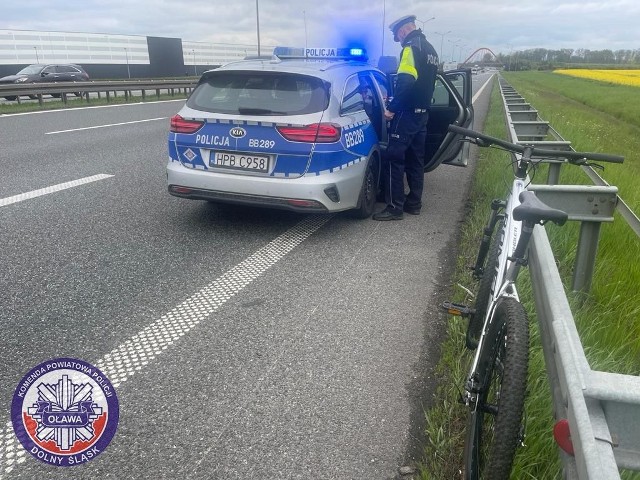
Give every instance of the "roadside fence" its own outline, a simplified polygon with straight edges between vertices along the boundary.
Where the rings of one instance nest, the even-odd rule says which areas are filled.
[[[640,471],[640,377],[592,370],[586,358],[549,242],[544,228],[535,228],[529,254],[529,266],[546,367],[551,389],[557,430],[568,427],[574,454],[560,450],[565,478],[599,480],[620,479],[619,469]],[[566,211],[570,220],[581,222],[572,286],[574,291],[588,292],[591,286],[601,223],[613,221],[613,213],[616,209],[637,235],[640,236],[640,221],[619,196],[617,188],[610,185],[589,167],[582,167],[595,184],[586,186],[558,185],[559,173],[564,161],[550,163],[547,185],[530,185],[529,189],[548,205]],[[571,143],[562,138],[547,122],[540,118],[537,111],[504,80],[499,78],[506,119],[512,142],[532,144],[549,149],[572,150]]]
[[[0,97],[16,97],[17,102],[21,104],[21,97],[27,96],[33,99],[38,99],[39,103],[43,106],[43,95],[51,95],[60,98],[65,104],[70,96],[83,97],[88,103],[92,100],[90,93],[96,93],[99,99],[103,96],[109,101],[117,97],[120,92],[127,100],[132,96],[132,92],[140,92],[144,101],[149,93],[159,98],[163,91],[172,96],[179,94],[187,94],[197,85],[197,78],[188,80],[146,80],[112,81],[64,82],[56,83],[10,84],[0,85]]]

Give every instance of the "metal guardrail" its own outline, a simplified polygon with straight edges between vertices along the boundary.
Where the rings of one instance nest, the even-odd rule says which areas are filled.
[[[598,217],[603,209],[609,210],[613,205],[640,239],[640,219],[617,194],[617,189],[610,186],[591,166],[582,166],[583,171],[587,174],[595,185],[606,190],[596,190],[592,187],[584,187],[584,201],[592,205],[594,214],[591,218],[582,218],[580,237],[572,287],[574,291],[589,292],[595,264],[595,255],[602,221],[611,222],[613,217],[605,219]],[[506,116],[511,138],[516,143],[526,143],[549,149],[572,150],[571,143],[562,138],[559,133],[539,117],[538,112],[532,106],[501,79],[500,83],[503,96]],[[564,161],[544,161],[549,164],[548,185],[557,185],[560,177],[560,171]],[[566,210],[566,195],[560,195],[559,203],[546,195],[549,205]],[[521,121],[527,115],[527,121]]]
[[[20,104],[20,96],[30,96],[37,97],[41,105],[43,101],[43,95],[49,95],[60,96],[63,102],[67,102],[67,96],[76,95],[90,101],[89,93],[98,93],[99,99],[103,92],[107,100],[111,100],[111,95],[117,97],[117,92],[122,92],[127,99],[133,91],[141,91],[143,99],[146,98],[147,92],[154,92],[158,98],[163,90],[172,95],[176,92],[190,92],[196,85],[197,79],[192,80],[145,80],[111,81],[68,82],[52,83],[8,84],[0,85],[0,97],[16,97]]]
[[[640,377],[592,370],[586,358],[564,290],[551,248],[544,228],[535,228],[529,253],[529,266],[546,367],[551,388],[555,419],[568,419],[574,457],[560,450],[565,477],[571,479],[607,480],[620,478],[619,468],[640,471]],[[597,177],[595,186],[557,186],[558,170],[562,162],[550,164],[549,185],[537,185],[530,188],[547,203],[567,211],[572,220],[581,221],[587,232],[581,231],[579,252],[576,267],[593,265],[601,221],[612,221],[614,207],[621,212],[636,233],[640,231],[640,221],[619,197],[616,189]],[[544,137],[532,139],[530,129],[521,134],[519,123],[523,111],[531,114],[527,121],[541,122],[536,111],[501,78],[500,86],[512,141],[530,143],[543,142],[546,148],[571,149],[570,144],[549,126]],[[590,286],[590,272],[583,272],[583,283],[578,282],[579,287]],[[577,280],[574,273],[574,289]],[[531,120],[534,111],[536,120]]]

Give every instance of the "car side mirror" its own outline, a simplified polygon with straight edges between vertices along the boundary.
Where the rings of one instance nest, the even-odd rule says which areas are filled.
[[[39,74],[43,77],[47,76],[51,73],[49,72],[44,71]]]

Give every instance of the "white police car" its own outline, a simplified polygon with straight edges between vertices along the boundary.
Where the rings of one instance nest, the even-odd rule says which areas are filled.
[[[387,143],[386,123],[383,118],[385,98],[392,96],[392,77],[366,63],[363,49],[312,48],[304,50],[277,47],[271,59],[243,60],[204,73],[182,109],[172,118],[168,140],[169,158],[167,169],[169,193],[177,197],[287,209],[302,212],[334,212],[354,209],[358,217],[367,218],[373,211],[379,186],[381,155]],[[448,72],[438,76],[428,128],[425,170],[431,170],[443,162],[466,166],[464,146],[446,127],[452,123],[468,127],[474,115],[471,105],[471,72],[467,71]]]

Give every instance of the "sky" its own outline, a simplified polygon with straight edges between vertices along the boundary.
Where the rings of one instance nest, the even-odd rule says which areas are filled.
[[[260,44],[265,47],[278,45],[318,47],[326,47],[358,44],[367,48],[371,57],[396,54],[400,51],[388,29],[390,23],[403,15],[414,14],[418,19],[417,24],[425,33],[444,61],[463,61],[478,49],[488,49],[497,54],[506,54],[534,48],[603,50],[640,49],[640,1],[633,0],[298,0],[24,0],[20,2],[3,2],[0,18],[0,29],[80,32],[175,37],[190,41],[250,44],[258,44],[257,23],[259,17]]]

